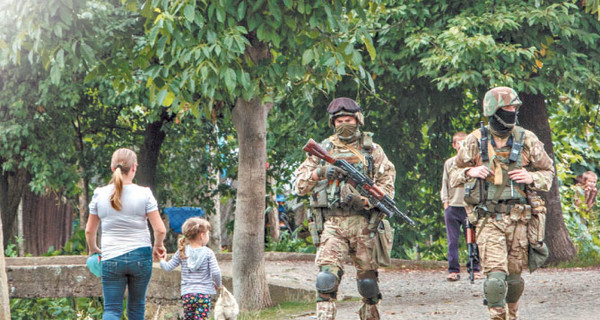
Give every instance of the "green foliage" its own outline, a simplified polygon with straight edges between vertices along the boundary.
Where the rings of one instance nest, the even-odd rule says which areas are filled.
[[[10,299],[11,319],[14,320],[44,319],[98,319],[102,317],[103,309],[103,304],[101,298],[61,298],[57,299],[47,298],[30,298],[26,299],[17,298]]]
[[[7,257],[17,257],[19,253],[18,248],[19,244],[23,243],[24,239],[17,236],[15,236],[15,242],[13,243],[9,243],[6,245],[6,249],[4,249],[4,255]]]
[[[287,230],[281,232],[278,242],[274,241],[269,237],[267,237],[267,241],[265,244],[265,251],[288,252],[315,253],[316,249],[309,238],[303,239],[305,238],[298,237],[299,232],[304,229],[301,227],[294,230],[291,235]]]

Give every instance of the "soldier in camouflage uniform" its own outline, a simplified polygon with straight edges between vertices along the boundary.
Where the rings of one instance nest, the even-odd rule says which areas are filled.
[[[545,208],[539,197],[534,195],[535,191],[546,191],[550,189],[554,174],[553,163],[535,134],[516,125],[517,111],[522,103],[513,89],[506,87],[496,87],[486,92],[483,103],[483,115],[489,118],[489,125],[468,135],[457,155],[451,175],[451,185],[458,186],[478,179],[485,179],[484,199],[470,209],[469,217],[477,226],[476,240],[479,246],[483,271],[486,276],[484,284],[484,296],[487,302],[490,319],[517,319],[518,301],[524,289],[524,281],[520,274],[528,264],[528,250],[544,251],[547,258],[547,248],[543,242],[543,223],[539,235],[537,227],[539,219],[545,219]],[[535,221],[535,227],[528,227]]]
[[[317,296],[317,318],[323,320],[335,319],[336,310],[335,305],[337,290],[343,274],[343,262],[348,251],[357,270],[357,288],[363,299],[363,304],[359,311],[360,319],[367,320],[379,319],[377,305],[381,297],[378,285],[378,265],[373,257],[374,239],[368,227],[371,216],[376,214],[376,209],[353,187],[346,180],[346,172],[311,155],[307,155],[307,158],[296,171],[295,192],[300,195],[311,193],[310,200],[311,211],[315,219],[324,219],[316,260],[316,264],[320,270],[316,280]],[[329,115],[329,126],[335,129],[335,134],[324,140],[321,144],[333,158],[346,160],[371,179],[389,196],[393,198],[394,192],[395,169],[380,146],[372,142],[372,133],[361,132],[360,128],[364,123],[363,116],[360,108],[354,100],[347,98],[336,98],[327,108]]]

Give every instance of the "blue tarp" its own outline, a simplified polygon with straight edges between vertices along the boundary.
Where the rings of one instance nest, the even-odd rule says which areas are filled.
[[[188,218],[195,217],[204,217],[205,213],[203,209],[198,207],[169,207],[162,210],[167,215],[169,219],[169,223],[174,232],[181,233],[181,228],[183,224]]]

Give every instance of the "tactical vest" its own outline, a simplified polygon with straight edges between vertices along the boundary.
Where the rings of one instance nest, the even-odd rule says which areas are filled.
[[[486,205],[490,211],[505,213],[510,210],[510,205],[519,203],[523,204],[527,202],[525,190],[526,186],[524,183],[516,183],[508,177],[508,172],[517,169],[522,168],[522,152],[525,130],[521,127],[515,126],[505,146],[497,149],[488,127],[482,128],[480,144],[481,156],[483,164],[489,168],[494,173],[494,177],[486,179],[487,190]],[[486,154],[491,146],[493,151]],[[509,204],[505,207],[503,204]]]
[[[352,165],[363,174],[373,179],[374,175],[372,151],[373,147],[372,133],[363,132],[356,149],[359,152],[356,154],[346,147],[345,143],[341,142],[335,135],[321,142],[321,146],[329,152],[330,156],[336,159],[343,159]],[[310,205],[313,210],[321,210],[323,217],[334,216],[347,216],[359,214],[363,214],[363,212],[350,211],[340,206],[340,191],[346,182],[344,181],[329,181],[326,179],[318,181],[315,186],[310,197]],[[325,161],[321,160],[321,165],[326,165]],[[340,146],[337,148],[333,147]]]

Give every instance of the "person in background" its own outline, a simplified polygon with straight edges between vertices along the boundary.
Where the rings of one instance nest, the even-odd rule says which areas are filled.
[[[597,174],[592,171],[587,171],[578,177],[576,186],[580,187],[580,192],[576,193],[575,202],[576,207],[581,207],[584,203],[586,206],[585,210],[590,212],[596,202],[597,190],[596,183],[597,185]]]
[[[206,246],[210,238],[210,223],[205,219],[197,217],[193,217],[186,220],[182,227],[182,234],[179,238],[178,243],[178,249],[169,262],[161,258],[160,265],[163,270],[171,271],[176,267],[181,264],[181,296],[183,304],[184,314],[184,320],[200,320],[209,319],[209,314],[211,306],[211,295],[216,294],[216,290],[220,290],[222,283],[221,272],[216,259],[214,252]]]
[[[462,233],[465,234],[467,214],[465,208],[466,204],[464,200],[464,190],[463,186],[453,187],[450,184],[449,173],[454,163],[456,156],[453,156],[445,161],[444,166],[442,182],[442,186],[440,194],[444,209],[444,213],[447,235],[448,248],[447,252],[448,260],[448,275],[446,279],[449,281],[455,281],[460,280],[459,247],[459,239],[461,232],[461,226],[463,230]],[[452,147],[458,152],[463,141],[467,135],[465,132],[458,132],[453,135],[452,142]],[[474,279],[483,279],[480,272],[479,264],[474,264]]]
[[[133,183],[137,167],[137,157],[134,151],[122,147],[113,153],[111,163],[112,179],[108,185],[95,190],[89,206],[90,215],[86,227],[86,239],[90,256],[95,253],[102,254],[102,285],[104,301],[103,320],[119,320],[123,311],[124,290],[128,290],[127,309],[128,320],[143,320],[145,316],[145,296],[152,272],[152,261],[165,256],[166,252],[163,242],[166,232],[166,228],[159,214],[157,202],[149,188],[139,186]],[[97,233],[100,222],[102,226],[101,249],[97,245]],[[149,220],[154,231],[154,247],[152,245],[148,223]]]

